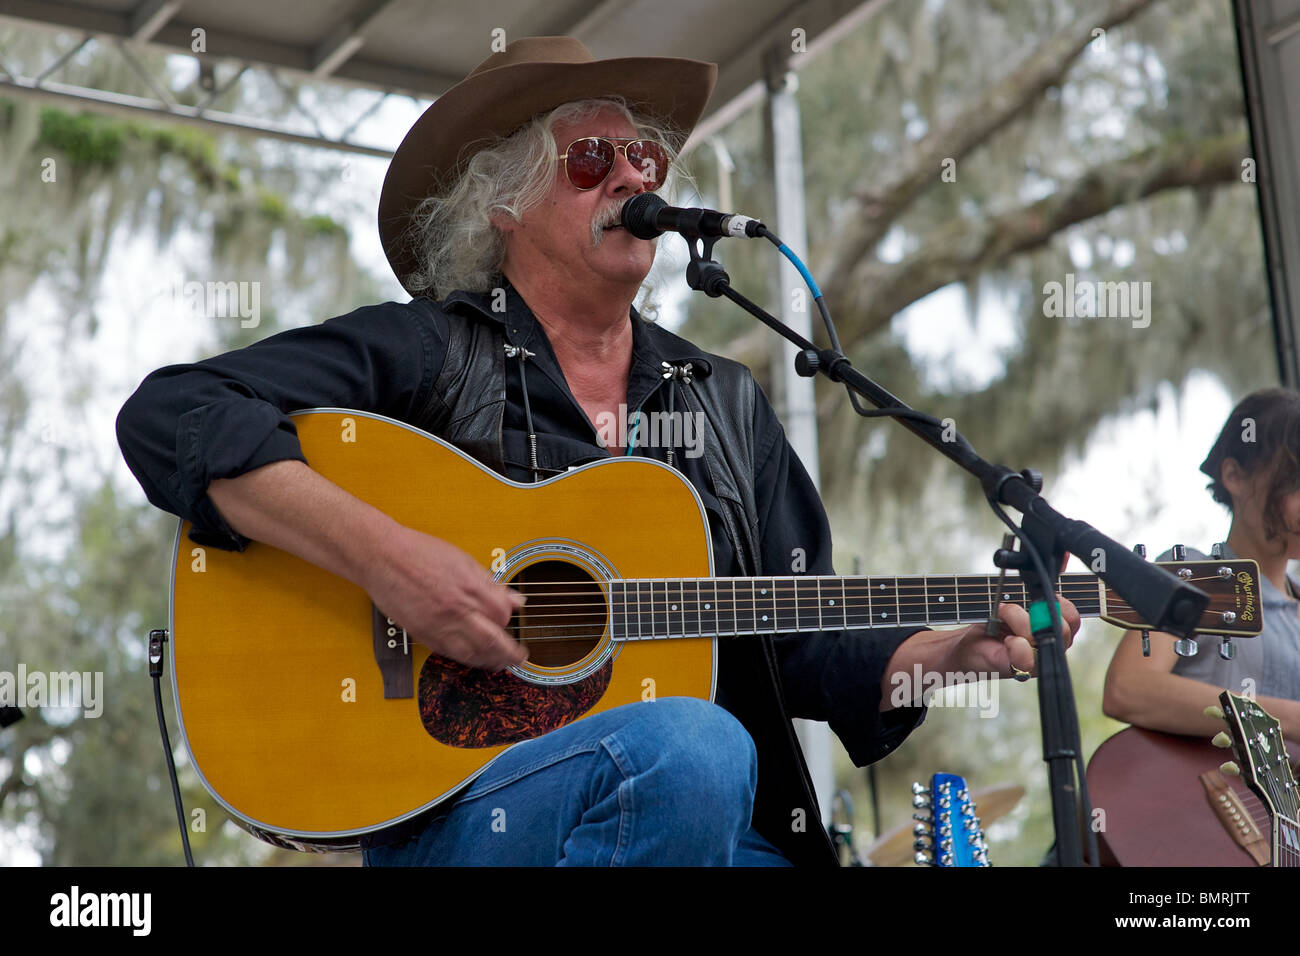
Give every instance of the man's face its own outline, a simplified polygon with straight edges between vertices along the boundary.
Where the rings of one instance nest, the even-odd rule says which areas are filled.
[[[599,282],[629,285],[635,291],[654,262],[655,243],[635,238],[618,224],[623,203],[632,196],[644,190],[642,172],[630,164],[622,151],[617,152],[614,168],[597,187],[580,190],[569,181],[563,160],[555,160],[551,190],[544,201],[517,222],[504,223],[507,244],[506,263],[510,269],[540,271],[559,282]],[[616,110],[608,110],[584,121],[555,124],[554,135],[558,146],[556,152],[562,154],[573,141],[588,136],[606,137],[621,145],[637,135],[635,128]]]

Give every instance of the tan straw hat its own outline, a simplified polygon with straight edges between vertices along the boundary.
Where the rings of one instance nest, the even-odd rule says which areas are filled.
[[[420,265],[406,237],[410,215],[420,201],[449,184],[475,151],[516,130],[536,114],[571,101],[610,95],[622,96],[634,110],[647,113],[679,131],[684,138],[699,120],[716,81],[717,64],[683,58],[635,57],[595,60],[582,42],[570,37],[520,38],[480,63],[465,79],[437,99],[411,127],[393,157],[381,192],[378,220],[381,241],[392,268],[403,286]]]

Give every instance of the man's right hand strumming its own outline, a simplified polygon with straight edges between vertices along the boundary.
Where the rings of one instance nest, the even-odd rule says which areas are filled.
[[[496,671],[527,660],[527,650],[504,630],[513,612],[525,603],[522,594],[495,581],[468,553],[445,541],[398,524],[387,550],[388,558],[374,566],[364,587],[384,614],[403,626],[411,637],[441,655],[473,667]]]

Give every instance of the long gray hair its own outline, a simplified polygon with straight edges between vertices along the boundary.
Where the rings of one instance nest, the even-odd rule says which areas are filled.
[[[638,136],[662,143],[672,161],[669,176],[660,194],[670,194],[680,175],[675,161],[682,138],[679,132],[650,117],[633,112],[621,96],[570,102],[535,116],[518,130],[475,153],[458,179],[448,188],[423,200],[413,212],[407,238],[418,252],[421,268],[409,277],[408,287],[440,300],[455,290],[485,292],[498,283],[505,251],[504,236],[492,223],[491,216],[505,214],[517,220],[544,200],[553,183],[557,146],[553,132],[555,124],[588,119],[604,109],[616,108],[635,128]],[[595,241],[601,238],[595,227],[608,222],[593,223]]]

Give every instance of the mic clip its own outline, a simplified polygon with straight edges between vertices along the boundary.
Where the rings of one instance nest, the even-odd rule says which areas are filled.
[[[690,255],[690,260],[686,272],[686,277],[689,287],[697,291],[702,291],[709,296],[716,298],[723,294],[723,290],[731,285],[729,275],[722,266],[711,258],[714,247],[721,237],[717,236],[698,238],[685,237]],[[697,248],[697,244],[701,244],[701,248]]]

